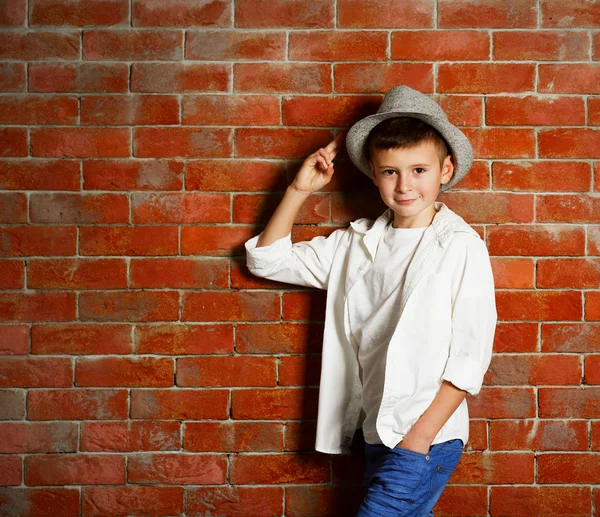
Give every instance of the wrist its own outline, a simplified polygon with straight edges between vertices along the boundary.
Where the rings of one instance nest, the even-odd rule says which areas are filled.
[[[293,183],[289,185],[288,185],[286,189],[287,192],[296,197],[302,197],[306,198],[310,196],[312,192],[309,192],[297,189]]]

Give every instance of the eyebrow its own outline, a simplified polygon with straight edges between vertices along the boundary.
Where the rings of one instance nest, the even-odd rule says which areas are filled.
[[[418,167],[429,166],[431,165],[426,163],[423,163],[419,164],[415,164],[408,166],[411,167]],[[383,168],[396,169],[396,167],[388,165],[382,165],[377,167],[378,168]]]

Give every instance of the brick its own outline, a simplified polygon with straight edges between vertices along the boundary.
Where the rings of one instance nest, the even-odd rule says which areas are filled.
[[[74,255],[76,251],[77,229],[73,227],[59,227],[23,226],[12,226],[8,227],[0,227],[0,256],[55,256]]]
[[[291,324],[287,323],[269,324],[245,324],[241,323],[237,325],[236,338],[236,352],[241,353],[275,354],[296,353],[313,353],[321,351],[323,327],[319,324]]]
[[[100,452],[127,452],[150,451],[174,451],[180,449],[180,422],[174,421],[163,421],[157,422],[147,421],[129,421],[125,422],[86,422],[81,424],[81,451]]]
[[[188,31],[186,41],[186,59],[195,60],[226,61],[231,60],[284,60],[286,56],[286,33],[281,31],[257,32],[236,29],[226,31],[222,30],[214,31]]]
[[[507,258],[493,257],[491,262],[494,278],[494,283],[496,288],[506,288],[513,289],[534,288],[534,279],[535,267],[532,259],[524,258]]]
[[[290,60],[311,61],[344,61],[367,60],[371,61],[387,59],[388,35],[381,31],[326,31],[291,32],[289,42],[289,56]]]
[[[79,59],[80,45],[80,39],[79,32],[74,30],[54,31],[34,30],[36,31],[3,31],[0,35],[0,59],[21,60],[28,61],[57,59],[66,60],[74,60]]]
[[[74,26],[78,27],[127,25],[129,16],[129,6],[127,0],[110,0],[106,2],[98,0],[88,1],[74,8],[72,3],[66,0],[55,1],[50,4],[41,0],[32,0],[29,4],[29,25],[34,26],[38,25],[45,26]]]
[[[281,386],[319,386],[321,367],[321,360],[320,356],[285,356],[280,358],[279,367],[279,377],[278,384]]]
[[[600,384],[600,367],[599,369],[600,361],[600,355],[586,355],[584,358],[585,363],[584,364],[584,384]]]
[[[235,5],[235,22],[237,27],[263,28],[268,27],[334,27],[334,2],[330,0],[317,0],[310,2],[305,2],[301,0],[238,0]]]
[[[171,63],[133,63],[131,73],[131,91],[149,93],[169,93],[224,92],[229,91],[229,86],[231,74],[231,65],[221,64]]]
[[[550,98],[533,96],[519,97],[498,96],[486,99],[486,123],[490,125],[511,125],[554,126],[585,125],[585,107],[583,99],[570,97],[554,97]]]
[[[177,359],[177,372],[175,382],[177,386],[201,386],[205,387],[228,386],[238,386],[242,387],[257,386],[275,386],[277,382],[276,362],[274,358],[265,357],[238,357],[225,356],[221,357],[194,357]]]
[[[461,31],[437,30],[405,31],[397,31],[392,33],[391,40],[391,57],[395,60],[406,60],[413,61],[417,60],[430,61],[457,61],[466,60],[471,61],[488,60],[490,55],[490,36],[486,32],[462,30]]]
[[[42,456],[29,456],[25,458],[26,473],[25,478],[26,484],[32,486],[44,485],[119,484],[126,484],[126,464],[124,456],[116,455],[92,455],[79,453],[75,455],[62,455],[54,454]]]
[[[291,419],[295,420],[316,418],[318,390],[313,388],[279,388],[275,389],[240,389],[232,391],[232,418],[236,420],[250,419],[255,420],[265,419],[272,420]]]
[[[327,485],[323,486],[315,485],[313,486],[290,486],[286,487],[286,515],[293,517],[304,517],[308,516],[319,517],[344,517],[349,515],[353,515],[357,512],[363,496],[362,491],[352,486]]]
[[[542,351],[547,352],[600,352],[600,325],[592,323],[542,323],[541,333]]]
[[[556,161],[534,161],[502,162],[496,161],[492,164],[493,189],[498,190],[548,192],[558,191],[589,192],[592,174],[589,164],[582,162]]]
[[[436,94],[431,96],[442,108],[446,114],[450,122],[458,126],[480,126],[483,122],[483,98],[480,96],[456,95],[446,94]],[[467,180],[475,171],[472,169],[466,179]],[[477,167],[478,162],[474,162],[474,167]]]
[[[0,273],[0,289],[24,289],[25,269],[25,265],[24,261],[16,260],[12,260],[10,261],[5,261],[3,269]]]
[[[444,198],[440,199],[470,223],[500,223],[519,222],[524,223],[533,221],[533,196],[525,194],[469,192],[449,192],[443,194]]]
[[[596,28],[600,22],[600,14],[595,5],[591,5],[584,0],[576,0],[568,4],[563,3],[559,0],[544,0],[542,7],[542,15],[541,22],[543,27],[570,28],[587,27],[592,28]]]
[[[434,3],[430,0],[412,0],[408,1],[392,0],[387,0],[383,3],[376,0],[338,0],[338,21],[339,27],[366,28],[432,28],[434,24]]]
[[[580,385],[582,378],[581,359],[575,355],[553,354],[536,355],[513,354],[501,355],[495,354],[484,379],[484,384],[500,386],[517,385]]]
[[[232,133],[230,129],[185,127],[171,128],[146,128],[142,127],[134,130],[135,157],[172,157],[193,158],[216,157],[230,157],[232,152]]]
[[[128,395],[127,390],[91,389],[59,389],[55,390],[36,390],[28,392],[27,420],[105,420],[126,419],[128,414]]]
[[[232,19],[231,4],[225,0],[216,0],[209,2],[202,0],[185,1],[173,0],[166,2],[162,0],[134,0],[132,4],[132,23],[137,27],[147,26],[156,27],[181,27],[186,28],[200,26],[230,26]]]
[[[2,474],[0,474],[0,481],[3,486],[17,486],[22,483],[23,473],[23,466],[21,457],[15,455],[11,456],[6,455],[0,458],[0,467],[2,470]]]
[[[182,514],[184,510],[184,487],[177,487],[127,486],[120,487],[82,487],[82,513],[88,517],[102,517],[108,515],[116,517],[126,517],[133,514],[153,516]]]
[[[230,292],[206,291],[184,293],[183,314],[183,321],[273,321],[279,319],[280,311],[280,298],[278,293],[252,292]]]
[[[547,61],[553,60],[568,61],[589,60],[589,36],[583,32],[535,30],[537,31],[498,31],[493,33],[493,60],[524,60]]]
[[[271,129],[249,128],[241,128],[236,130],[236,156],[241,157],[276,158],[304,158],[319,148],[327,145],[333,138],[331,131],[314,129],[297,129],[281,128]]]
[[[39,388],[48,387],[69,387],[73,385],[72,366],[72,362],[70,358],[43,357],[2,357],[0,360],[0,386],[7,387]]]
[[[560,454],[550,453],[545,453],[538,455],[537,459],[538,467],[538,483],[596,484],[599,478],[598,471],[598,463],[600,459],[596,453],[564,453]]]
[[[26,413],[26,407],[25,390],[8,389],[4,390],[0,390],[0,420],[24,420]]]
[[[213,512],[224,517],[232,517],[246,515],[251,515],[255,517],[274,517],[283,514],[283,487],[242,487],[224,486],[222,487],[206,487],[192,488],[186,491],[186,510],[192,515],[204,515]]]
[[[538,12],[535,0],[517,0],[509,5],[499,0],[490,0],[483,2],[473,2],[469,0],[438,0],[438,23],[440,28],[464,28],[473,27],[496,28],[519,28],[524,27],[533,28],[537,27]]]
[[[578,195],[558,194],[549,194],[537,198],[536,203],[536,219],[541,222],[597,223],[600,222],[600,199],[591,195],[582,194]]]
[[[224,260],[200,260],[180,258],[174,258],[158,259],[133,259],[130,263],[131,288],[176,288],[185,289],[189,288],[224,289],[228,287],[228,262]]]
[[[488,251],[492,255],[556,256],[567,255],[585,255],[585,228],[572,225],[552,225],[546,224],[510,225],[488,227],[487,242]]]
[[[599,155],[600,146],[598,143],[600,135],[600,129],[579,128],[556,129],[540,130],[539,135],[539,156],[546,158],[593,158]]]
[[[233,65],[234,75],[234,92],[270,93],[328,93],[332,92],[331,65],[327,64],[314,63],[237,63]]]
[[[542,515],[550,517],[566,516],[571,517],[585,517],[591,514],[591,493],[589,487],[538,486],[532,487],[523,486],[517,487],[510,487],[494,486],[491,490],[490,514],[495,517],[506,515],[517,517],[529,517],[533,515]]]
[[[31,423],[16,422],[12,423],[0,423],[0,429],[3,439],[0,449],[2,453],[13,453],[17,454],[30,453],[50,453],[54,452],[67,453],[72,453],[77,451],[78,430],[76,422]]]
[[[133,455],[128,458],[128,481],[132,483],[153,483],[182,485],[197,484],[205,485],[224,484],[227,478],[227,456],[210,454],[197,455],[187,454],[149,453],[142,455]]]
[[[179,102],[176,96],[156,95],[150,95],[106,96],[99,95],[95,96],[85,96],[81,98],[81,125],[155,125],[179,124]]]
[[[75,161],[53,160],[37,160],[33,161],[23,160],[2,160],[0,164],[0,189],[9,190],[80,190],[80,179],[79,164]]]
[[[125,223],[129,221],[129,206],[128,197],[124,194],[87,194],[71,193],[65,194],[59,193],[53,194],[35,193],[30,195],[30,217],[32,222],[47,223],[80,224],[115,223]]]
[[[36,289],[96,289],[127,288],[127,265],[123,259],[33,259],[28,262],[28,287]]]
[[[280,119],[280,113],[279,100],[273,96],[251,95],[216,95],[206,96],[201,95],[197,96],[184,96],[183,101],[183,124],[222,125],[251,125],[255,126],[264,125],[279,125]]]
[[[573,291],[560,291],[545,290],[541,291],[496,291],[496,300],[499,320],[579,320],[582,316],[582,302],[580,293]]]
[[[312,290],[303,292],[288,292],[284,293],[283,302],[283,317],[284,321],[297,321],[306,320],[323,322],[325,317],[326,295],[325,291],[321,290]]]
[[[213,422],[187,422],[185,432],[185,450],[197,452],[278,452],[283,450],[283,424],[275,422],[235,422],[231,423]]]
[[[599,436],[600,429],[598,421],[592,421],[591,424],[591,449],[594,450],[600,450],[600,434]]]
[[[96,227],[80,227],[80,255],[129,255],[136,256],[145,255],[149,256],[156,255],[178,255],[178,230],[176,226],[135,226],[105,227],[100,226]]]
[[[493,350],[498,353],[523,352],[532,352],[537,351],[538,333],[538,323],[505,323],[501,322],[496,325]]]
[[[118,291],[116,292],[85,292],[80,294],[79,301],[79,318],[83,321],[89,320],[98,321],[133,321],[137,322],[160,321],[173,321],[179,319],[179,293],[174,291]]]
[[[535,134],[533,129],[521,128],[466,128],[462,130],[472,144],[475,158],[533,158],[536,156],[535,145]]]
[[[530,452],[472,452],[463,454],[456,470],[452,476],[452,483],[469,484],[530,484],[534,482],[534,454]]]
[[[130,157],[131,145],[130,129],[126,128],[57,128],[31,129],[31,136],[32,156],[47,157],[76,158]]]
[[[135,329],[135,349],[137,354],[185,355],[232,353],[234,349],[233,338],[233,326],[228,324],[211,325],[169,324],[161,325],[137,325]]]
[[[26,87],[25,70],[25,63],[16,63],[6,62],[4,63],[0,63],[0,91],[6,92],[19,91],[25,91]]]
[[[132,215],[134,223],[214,223],[230,221],[230,198],[228,194],[196,193],[164,193],[132,193]]]
[[[184,161],[172,160],[94,160],[83,162],[84,190],[119,190],[123,191],[136,190],[182,190]]]
[[[568,94],[600,94],[600,64],[593,63],[579,64],[566,64],[539,64],[539,71],[538,91],[541,93]]]
[[[316,422],[312,421],[301,421],[297,422],[287,422],[285,425],[285,451],[314,451],[316,436]]]
[[[27,12],[25,0],[9,0],[4,2],[0,11],[0,25],[5,27],[10,26],[24,26],[27,15],[26,12]]]
[[[588,258],[563,258],[559,259],[542,259],[537,262],[537,288],[594,288],[598,286],[600,282],[600,259]]]
[[[255,230],[251,227],[246,225],[242,226],[206,226],[183,226],[181,232],[181,255],[188,255],[192,254],[214,256],[228,256],[239,255],[244,252],[244,242],[253,236]]]
[[[27,199],[24,193],[12,193],[7,192],[3,193],[0,193],[0,223],[27,223]]]
[[[598,403],[598,396],[600,393],[600,388],[596,387],[585,387],[561,388],[554,387],[550,388],[539,388],[539,416],[542,418],[597,418],[600,413],[600,406]]]
[[[66,354],[71,355],[94,354],[128,354],[133,352],[131,342],[131,325],[109,324],[98,325],[94,324],[71,323],[73,324],[34,324],[31,329],[31,354]]]
[[[197,420],[199,419],[224,420],[229,418],[229,390],[206,390],[184,389],[153,390],[147,389],[132,389],[131,394],[131,405],[130,418],[141,419]]]
[[[174,370],[174,363],[170,358],[139,357],[123,357],[85,358],[77,359],[75,367],[75,377],[77,386],[94,386],[115,387],[119,386],[134,387],[154,387],[159,386],[168,387],[173,386]]]
[[[83,54],[85,59],[93,61],[106,60],[141,61],[148,60],[181,60],[183,56],[183,31],[165,29],[161,30],[128,29],[113,29],[109,30],[97,29],[86,30],[83,35]]]
[[[24,517],[31,517],[45,515],[60,515],[66,517],[78,517],[80,514],[80,492],[79,488],[62,488],[58,487],[42,488],[11,488],[0,488],[0,511],[3,513],[11,512],[15,507],[19,513]],[[28,513],[20,512],[26,508]]]
[[[535,65],[529,64],[484,63],[476,64],[466,63],[452,64],[440,63],[438,71],[438,92],[443,93],[447,92],[458,93],[510,93],[534,91]]]
[[[467,486],[447,485],[439,500],[435,509],[444,515],[460,517],[486,516],[488,513],[488,487],[484,486]]]
[[[342,126],[349,126],[358,120],[376,112],[381,103],[381,96],[363,96],[337,95],[332,97],[324,96],[297,96],[283,97],[282,103],[283,123],[289,126],[319,126],[323,127]]]
[[[4,95],[0,97],[0,124],[46,125],[44,124],[69,125],[77,124],[78,112],[78,103],[75,97],[58,96],[16,95]]]
[[[23,157],[28,156],[27,133],[27,129],[18,127],[8,127],[4,128],[0,128],[0,157]]]
[[[600,98],[596,97],[588,97],[587,101],[588,113],[588,125],[592,126],[596,126],[600,125]],[[599,49],[598,55],[600,55],[600,51]]]
[[[232,484],[278,484],[287,483],[296,484],[328,482],[330,478],[329,465],[329,458],[322,455],[314,454],[296,455],[292,454],[268,455],[254,454],[252,455],[239,455],[232,458],[230,479]]]
[[[595,291],[589,291],[584,293],[585,299],[585,310],[584,319],[591,321],[600,321],[600,293]]]
[[[588,449],[588,436],[587,423],[583,420],[564,421],[560,420],[526,420],[522,421],[512,420],[496,420],[490,422],[490,446],[491,450],[584,450]]]
[[[535,394],[532,388],[501,388],[483,387],[480,393],[475,397],[467,396],[470,417],[491,419],[498,418],[531,418],[536,416],[536,403]]]
[[[431,64],[413,63],[388,63],[343,63],[335,65],[335,91],[342,93],[384,93],[401,82],[425,94],[433,92],[433,69]]]
[[[285,162],[278,160],[259,161],[253,160],[189,160],[186,166],[186,190],[215,191],[228,192],[235,191],[282,191],[285,187],[285,173],[286,167]]]
[[[30,333],[29,326],[17,324],[15,325],[0,325],[0,354],[5,355],[9,355],[13,354],[20,355],[25,355],[29,353],[30,347]]]
[[[277,207],[283,197],[278,194],[236,194],[233,199],[233,219],[235,223],[267,223],[271,215]],[[297,224],[314,224],[328,221],[330,209],[330,196],[327,194],[313,194],[307,199],[298,212],[295,222]]]
[[[8,293],[0,294],[0,321],[30,322],[31,321],[67,321],[75,319],[76,309],[76,300],[75,293],[70,292],[46,293]]]
[[[78,64],[70,63],[33,63],[29,65],[29,92],[59,92],[88,93],[92,92],[105,93],[124,93],[129,91],[129,65],[125,63],[101,63],[86,62]]]
[[[589,225],[585,228],[587,229],[588,242],[587,255],[600,255],[600,225]]]

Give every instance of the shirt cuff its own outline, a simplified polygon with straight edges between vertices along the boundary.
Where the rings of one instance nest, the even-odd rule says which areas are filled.
[[[450,382],[458,388],[465,391],[474,396],[478,394],[482,385],[483,379],[480,373],[481,367],[479,362],[467,356],[460,357],[454,356],[450,356],[443,374],[442,379]]]
[[[272,264],[275,257],[286,255],[292,247],[291,232],[277,240],[266,246],[256,247],[257,243],[263,232],[244,242],[247,255],[247,266],[250,270],[263,268]]]

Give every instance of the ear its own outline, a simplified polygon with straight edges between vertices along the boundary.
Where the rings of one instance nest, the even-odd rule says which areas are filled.
[[[368,160],[368,161],[371,173],[371,178],[374,184],[377,185],[376,177],[373,163],[371,159]]]
[[[455,168],[452,159],[452,155],[448,154],[446,157],[443,164],[442,169],[441,184],[446,184],[451,180]]]

